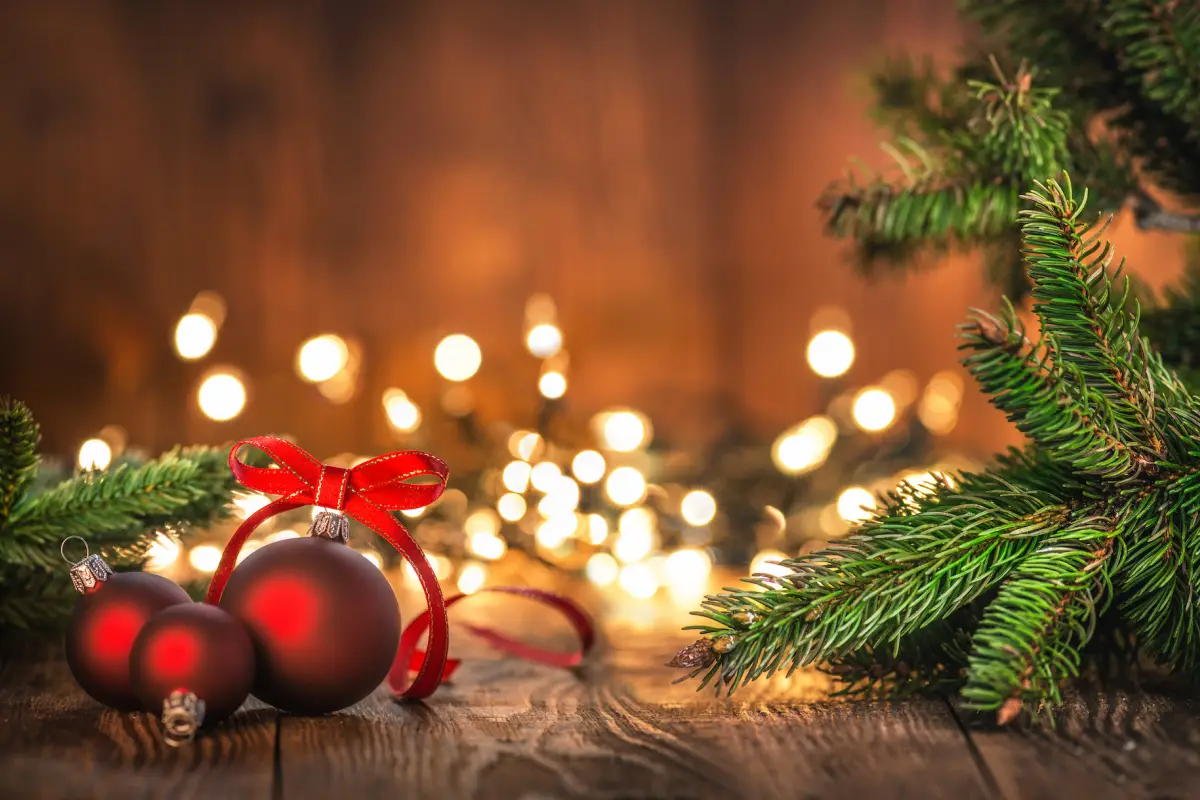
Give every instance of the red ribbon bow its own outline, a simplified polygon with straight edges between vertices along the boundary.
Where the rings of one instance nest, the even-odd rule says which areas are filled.
[[[410,533],[390,512],[428,506],[444,493],[449,472],[447,465],[435,456],[419,451],[396,452],[380,456],[348,469],[323,464],[301,448],[274,436],[248,438],[234,445],[228,459],[235,479],[251,490],[280,496],[245,519],[228,542],[205,598],[208,603],[217,605],[245,541],[262,522],[282,512],[310,505],[338,510],[375,531],[401,553],[415,570],[429,608],[405,627],[387,682],[395,696],[416,699],[429,696],[458,667],[459,661],[448,659],[449,639],[448,607],[468,596],[459,594],[445,599],[428,559]],[[518,595],[547,604],[564,615],[580,639],[580,651],[569,653],[550,652],[509,638],[487,628],[466,626],[495,647],[527,659],[556,666],[577,666],[594,641],[593,625],[587,613],[571,600],[556,594],[525,587],[491,587],[478,591]],[[280,468],[261,468],[248,465],[236,457],[241,447],[251,445],[269,455]],[[425,652],[416,646],[427,628],[430,634]],[[435,478],[433,483],[407,483],[413,478]],[[417,673],[409,685],[409,671]]]

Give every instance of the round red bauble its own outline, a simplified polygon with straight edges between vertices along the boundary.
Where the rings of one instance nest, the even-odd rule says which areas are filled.
[[[135,640],[151,617],[169,606],[192,602],[186,591],[168,579],[151,573],[113,573],[90,582],[74,608],[65,637],[66,659],[71,672],[85,692],[101,703],[124,710],[135,710],[140,706],[130,678],[130,653]]]
[[[249,695],[255,674],[254,646],[244,626],[236,619],[218,607],[201,603],[171,606],[152,617],[137,638],[130,657],[132,685],[145,710],[161,711],[170,736],[186,739],[201,725],[219,722],[237,710]],[[197,706],[189,711],[189,703]]]
[[[322,714],[345,708],[366,697],[380,685],[394,660],[400,633],[400,619],[394,592],[379,570],[353,549],[333,539],[315,536],[272,543],[252,553],[233,571],[219,604],[243,622],[255,644],[257,667],[253,695],[282,710],[300,714]]]

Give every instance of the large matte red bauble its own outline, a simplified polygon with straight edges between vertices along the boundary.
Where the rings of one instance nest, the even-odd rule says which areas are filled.
[[[125,710],[134,710],[140,706],[130,678],[130,653],[135,640],[151,617],[169,606],[192,602],[186,591],[168,579],[151,573],[133,572],[112,574],[96,584],[80,597],[73,611],[65,637],[66,660],[75,679],[88,695],[103,704]]]
[[[378,569],[348,546],[334,540],[315,536],[272,543],[252,553],[233,571],[219,604],[244,623],[256,647],[257,665],[253,695],[282,710],[300,714],[322,714],[345,708],[366,697],[382,683],[393,661],[399,641],[400,621],[395,595]]]
[[[145,710],[159,712],[163,710],[163,701],[176,690],[194,693],[204,704],[204,713],[196,725],[215,723],[226,718],[239,708],[250,693],[255,671],[254,647],[245,627],[230,614],[215,606],[201,603],[191,603],[168,607],[151,618],[135,641],[130,658],[132,685]]]

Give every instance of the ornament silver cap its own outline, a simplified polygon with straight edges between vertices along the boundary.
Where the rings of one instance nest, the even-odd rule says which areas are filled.
[[[60,553],[66,562],[71,563],[70,576],[75,589],[81,594],[85,594],[93,589],[100,583],[107,581],[114,573],[110,566],[97,554],[91,554],[86,541],[77,535],[65,538],[60,546]],[[72,562],[65,554],[65,545],[72,539],[77,539],[85,544],[85,557],[77,562]]]
[[[339,512],[330,510],[322,510],[314,518],[308,532],[312,536],[317,536],[334,540],[347,545],[349,541],[349,529],[348,520],[345,515]]]
[[[168,745],[178,747],[191,741],[203,723],[205,712],[205,703],[195,693],[181,689],[175,689],[163,702],[162,721],[165,732],[165,740]]]

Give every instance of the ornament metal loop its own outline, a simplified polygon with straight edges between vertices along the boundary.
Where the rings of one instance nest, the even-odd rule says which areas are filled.
[[[341,512],[329,510],[323,510],[315,516],[309,530],[309,535],[327,538],[346,544],[349,542],[349,526],[347,517]]]
[[[83,537],[77,535],[73,535],[65,538],[60,545],[60,554],[65,562],[69,564],[74,564],[79,563],[66,556],[65,551],[65,545],[73,539],[81,541],[85,547],[85,552],[84,559],[90,556],[90,547],[87,542]]]
[[[205,712],[205,703],[192,692],[179,689],[173,691],[163,702],[162,721],[165,731],[165,740],[168,745],[178,747],[191,741],[203,723]]]

